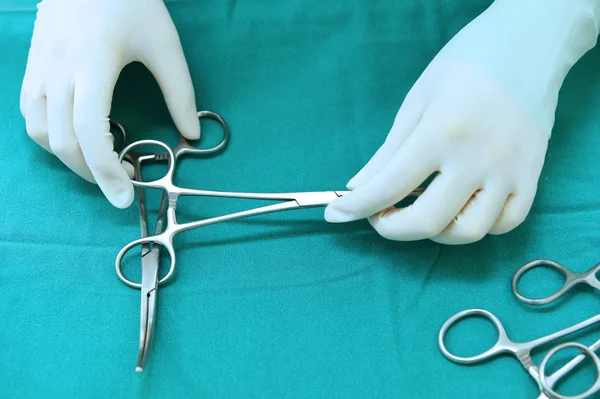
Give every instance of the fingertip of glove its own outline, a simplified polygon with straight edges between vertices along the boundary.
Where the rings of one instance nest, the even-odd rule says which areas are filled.
[[[181,123],[180,129],[181,133],[186,139],[193,140],[198,140],[201,135],[201,128],[199,119],[195,113],[189,113],[190,116],[185,118]]]
[[[360,171],[360,172],[350,179],[346,185],[347,190],[354,190],[368,182],[372,176],[367,174],[362,171]]]
[[[349,180],[346,186],[349,190],[353,190],[360,186],[364,185],[369,181],[377,174],[378,168],[379,163],[377,163],[371,160]]]
[[[346,188],[351,191],[355,189],[356,189],[357,186],[356,185],[354,179],[352,179],[346,184]]]
[[[117,208],[121,209],[125,209],[129,207],[132,204],[133,200],[133,191],[132,191],[130,196],[129,193],[123,193],[113,198],[111,202]]]
[[[360,184],[360,178],[361,174],[360,172],[350,179],[346,185],[346,188],[349,190],[353,190],[357,188]]]
[[[133,185],[130,183],[118,189],[114,190],[106,195],[107,198],[114,207],[121,209],[125,209],[129,207],[132,203],[134,198],[134,194]]]
[[[357,219],[351,214],[347,212],[332,204],[331,204],[325,208],[324,216],[325,220],[330,223],[343,223],[353,221]]]
[[[130,179],[134,179],[135,175],[135,171],[133,165],[126,161],[122,161],[122,166],[125,171]]]

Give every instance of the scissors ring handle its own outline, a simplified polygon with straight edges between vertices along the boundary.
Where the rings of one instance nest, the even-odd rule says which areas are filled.
[[[552,398],[565,399],[584,399],[589,397],[600,390],[600,359],[594,351],[582,344],[575,342],[568,342],[556,346],[545,355],[539,367],[539,375],[540,383],[545,392],[551,394]],[[545,372],[548,361],[558,352],[567,348],[576,348],[583,352],[583,354],[590,357],[595,364],[597,375],[594,385],[584,392],[573,396],[568,396],[562,395],[554,391],[547,380],[548,377]]]
[[[512,290],[514,295],[522,302],[532,305],[544,305],[553,302],[564,294],[572,285],[573,273],[560,263],[551,260],[543,259],[538,259],[524,265],[514,274],[512,281]],[[525,296],[519,291],[518,284],[524,274],[533,269],[539,267],[554,269],[559,271],[565,276],[565,281],[562,287],[554,293],[544,298],[529,298]]]
[[[142,247],[142,258],[147,255],[150,251],[147,244],[159,245],[166,247],[171,259],[171,264],[168,273],[163,278],[158,281],[158,285],[162,285],[171,279],[175,271],[176,261],[174,250],[172,244],[167,236],[161,235],[141,238],[131,242],[122,248],[119,252],[116,258],[115,263],[116,272],[119,279],[125,284],[130,287],[140,289],[142,287],[141,283],[137,283],[128,279],[122,272],[122,262],[125,255],[128,252],[134,247],[141,245]]]
[[[501,322],[495,315],[488,311],[483,309],[469,309],[457,313],[446,321],[442,327],[439,334],[438,343],[440,349],[444,356],[455,363],[464,364],[471,364],[480,362],[507,350],[508,346],[512,343],[508,338]],[[461,320],[470,317],[478,317],[476,316],[485,318],[491,321],[496,328],[498,335],[497,342],[489,349],[478,355],[467,357],[458,356],[453,354],[446,348],[445,339],[448,329]]]

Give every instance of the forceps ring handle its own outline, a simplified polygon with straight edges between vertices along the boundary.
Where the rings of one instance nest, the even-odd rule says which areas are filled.
[[[576,342],[568,342],[556,346],[545,355],[539,367],[539,377],[540,383],[544,391],[551,394],[551,396],[560,399],[584,399],[589,397],[600,390],[600,358],[590,349],[584,345]],[[597,377],[594,385],[584,392],[580,394],[572,396],[568,396],[562,395],[554,391],[547,380],[548,377],[545,372],[548,361],[559,351],[567,348],[575,348],[580,350],[592,359],[596,367]]]
[[[125,147],[128,141],[127,132],[127,131],[123,125],[119,122],[115,120],[111,119],[109,119],[109,123],[111,127],[112,128],[116,128],[119,132],[122,137],[121,140],[121,148]],[[119,151],[116,152],[120,152],[120,149]]]
[[[119,279],[125,284],[130,287],[138,289],[142,289],[142,284],[131,281],[122,273],[122,262],[125,255],[128,252],[133,248],[137,246],[141,246],[145,244],[160,245],[167,248],[168,251],[171,258],[171,264],[168,273],[161,279],[157,283],[161,285],[171,279],[175,270],[176,260],[174,250],[172,244],[167,237],[163,234],[161,235],[141,238],[131,242],[122,248],[116,257],[115,264],[116,272]],[[150,254],[149,250],[145,255]]]
[[[555,261],[544,259],[538,259],[524,265],[514,274],[512,281],[512,290],[515,296],[522,302],[532,305],[544,305],[552,302],[556,300],[572,287],[578,277],[563,265]],[[518,283],[524,274],[533,269],[538,267],[549,268],[560,271],[565,276],[565,281],[562,287],[553,294],[543,298],[528,298],[521,293],[518,288]]]
[[[457,313],[445,322],[440,331],[438,339],[438,344],[440,349],[444,356],[455,363],[464,364],[471,364],[483,361],[503,352],[509,351],[512,343],[509,339],[503,326],[499,319],[492,313],[483,309],[468,309]],[[444,339],[450,327],[456,324],[463,319],[475,316],[483,317],[491,321],[496,328],[498,335],[497,342],[489,349],[478,355],[467,357],[463,357],[452,354],[446,347]]]
[[[147,139],[149,140],[142,140],[129,144],[123,149],[119,155],[119,162],[123,161],[129,152],[136,147],[150,145],[161,147],[164,149],[167,156],[168,164],[168,169],[165,175],[161,178],[153,181],[145,182],[131,179],[132,184],[137,187],[144,187],[157,188],[165,190],[168,192],[171,188],[173,191],[176,187],[172,184],[175,165],[175,156],[172,149],[164,143],[160,141]]]
[[[197,113],[198,119],[208,118],[214,120],[220,124],[223,131],[223,135],[221,141],[211,148],[197,148],[191,145],[186,138],[180,135],[180,142],[173,150],[174,154],[176,154],[176,159],[180,154],[201,155],[215,155],[228,145],[230,138],[230,133],[228,125],[220,115],[211,111],[204,110]]]

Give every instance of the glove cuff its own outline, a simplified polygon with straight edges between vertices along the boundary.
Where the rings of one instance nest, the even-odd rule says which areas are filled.
[[[456,59],[469,62],[486,72],[506,88],[523,107],[527,109],[542,130],[550,137],[560,89],[567,74],[574,64],[588,51],[595,46],[599,35],[600,15],[600,0],[496,0],[491,6],[456,35],[440,53],[441,57]]]

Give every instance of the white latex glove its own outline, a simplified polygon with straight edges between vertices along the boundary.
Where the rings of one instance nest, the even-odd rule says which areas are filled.
[[[385,142],[369,162],[347,185],[352,192],[334,201],[326,208],[325,217],[328,222],[346,222],[367,217],[375,230],[384,237],[394,240],[431,239],[439,243],[458,244],[478,241],[487,234],[502,234],[515,228],[526,219],[535,196],[554,119],[559,90],[567,73],[575,62],[597,42],[600,0],[497,0],[487,10],[458,33],[431,62],[406,97]],[[400,209],[393,207],[437,171],[437,176],[413,205]]]
[[[162,0],[45,0],[39,3],[21,94],[21,112],[26,121],[26,129],[30,137],[44,148],[57,156],[65,165],[90,182],[96,182],[110,202],[116,207],[125,208],[131,204],[134,194],[132,183],[113,149],[113,137],[110,133],[109,118],[114,87],[122,69],[131,62],[140,61],[152,72],[160,87],[177,128],[188,139],[197,139],[200,135],[200,128],[196,113],[194,90],[177,31]]]

